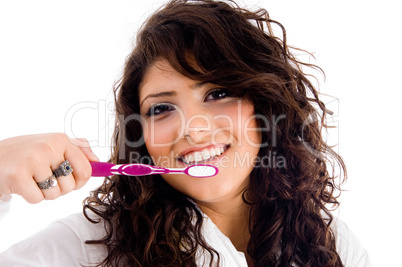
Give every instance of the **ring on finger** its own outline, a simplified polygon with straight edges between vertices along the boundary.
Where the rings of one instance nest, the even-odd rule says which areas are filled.
[[[59,168],[56,169],[52,171],[52,176],[51,176],[44,181],[42,182],[38,182],[37,184],[40,189],[47,189],[55,187],[58,183],[56,178],[60,177],[61,176],[66,176],[72,173],[73,171],[73,169],[71,165],[68,160],[67,160],[60,164]]]
[[[38,182],[37,184],[40,189],[47,189],[55,187],[57,184],[57,180],[54,174],[51,174],[53,175],[49,177],[49,178],[42,182]]]
[[[54,170],[53,171],[54,176],[57,178],[61,176],[67,176],[73,172],[73,169],[71,165],[68,160],[67,160],[60,164],[59,168],[58,168]]]

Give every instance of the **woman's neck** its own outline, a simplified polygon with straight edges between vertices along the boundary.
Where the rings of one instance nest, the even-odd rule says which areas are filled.
[[[225,200],[220,202],[200,202],[196,201],[197,204],[201,209],[212,221],[224,235],[228,237],[237,250],[242,252],[246,254],[248,242],[250,238],[249,227],[249,220],[250,206],[245,203],[241,196],[235,198],[230,201]]]

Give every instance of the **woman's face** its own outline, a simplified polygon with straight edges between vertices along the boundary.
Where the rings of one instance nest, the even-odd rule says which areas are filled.
[[[183,168],[193,164],[209,164],[217,166],[219,170],[218,175],[207,178],[195,178],[180,174],[166,174],[162,176],[171,186],[197,201],[202,202],[215,202],[224,201],[240,195],[249,184],[249,176],[258,153],[261,141],[261,135],[254,116],[254,109],[252,103],[243,99],[231,97],[229,91],[213,84],[203,83],[187,78],[176,71],[165,61],[159,60],[147,72],[140,87],[140,113],[144,119],[143,128],[146,147],[155,165],[162,167]]]

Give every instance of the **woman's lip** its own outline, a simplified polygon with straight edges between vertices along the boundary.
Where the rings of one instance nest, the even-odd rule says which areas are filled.
[[[181,158],[185,155],[191,153],[204,150],[206,149],[217,148],[221,148],[228,149],[226,148],[230,146],[229,145],[223,144],[210,144],[212,145],[208,145],[201,147],[193,147],[189,149],[185,150],[180,153],[179,153],[177,158]]]

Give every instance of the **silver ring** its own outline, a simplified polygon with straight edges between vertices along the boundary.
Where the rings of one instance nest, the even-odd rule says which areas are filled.
[[[57,185],[57,181],[55,176],[53,173],[53,175],[49,177],[49,178],[42,182],[38,182],[37,184],[40,189],[47,189],[55,187]]]
[[[60,177],[61,176],[67,176],[73,172],[73,169],[71,165],[68,160],[66,160],[60,165],[58,169],[53,170],[53,173],[56,178]]]

